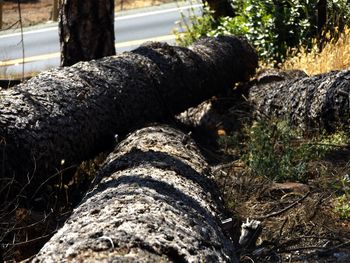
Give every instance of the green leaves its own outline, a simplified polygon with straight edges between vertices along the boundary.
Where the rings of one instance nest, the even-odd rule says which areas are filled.
[[[260,120],[255,122],[248,130],[247,151],[242,157],[253,175],[266,177],[274,181],[307,181],[309,163],[310,161],[319,159],[327,152],[331,149],[331,146],[318,144],[317,141],[307,140],[303,139],[299,131],[292,127],[288,121],[270,120]]]
[[[192,27],[189,27],[182,40],[183,45],[189,44],[196,39],[203,36],[215,36],[229,34],[243,36],[249,40],[256,48],[262,60],[269,64],[277,64],[283,61],[286,57],[290,49],[298,50],[302,47],[307,49],[311,48],[314,38],[318,37],[322,44],[321,37],[327,34],[320,35],[322,31],[327,32],[331,32],[332,37],[337,37],[345,25],[350,25],[350,6],[347,0],[329,0],[327,8],[327,19],[325,28],[321,29],[317,28],[318,14],[317,9],[319,0],[231,0],[237,17],[221,17],[218,22],[212,19],[212,14],[206,7],[202,18],[192,19]]]

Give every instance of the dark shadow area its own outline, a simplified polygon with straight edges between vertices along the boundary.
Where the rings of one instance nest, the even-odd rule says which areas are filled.
[[[21,83],[21,80],[13,79],[15,80],[0,79],[0,88],[6,89],[12,87]]]
[[[212,194],[212,198],[215,203],[220,204],[219,197],[220,195],[216,185],[212,185],[215,183],[207,177],[209,176],[209,171],[207,171],[207,174],[201,175],[191,167],[180,159],[163,152],[151,151],[144,152],[136,149],[118,158],[111,163],[106,166],[101,170],[94,183],[96,186],[98,183],[98,188],[88,194],[85,199],[89,198],[89,197],[94,195],[96,191],[100,191],[106,187],[104,184],[99,184],[103,177],[107,177],[118,171],[122,171],[131,168],[145,165],[150,166],[164,170],[170,170],[175,172],[185,178],[199,185],[204,191]]]
[[[177,116],[177,124],[187,131],[191,131],[193,139],[197,142],[198,147],[202,154],[210,165],[216,165],[233,161],[240,157],[238,153],[222,151],[234,144],[238,144],[243,141],[244,133],[242,129],[252,121],[252,108],[247,100],[249,89],[246,85],[240,85],[232,90],[228,90],[220,95],[204,102],[197,106],[192,108]]]

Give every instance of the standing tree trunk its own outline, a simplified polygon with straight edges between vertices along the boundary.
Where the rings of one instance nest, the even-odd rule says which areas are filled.
[[[319,38],[321,35],[323,30],[325,25],[326,25],[327,19],[327,0],[319,0],[318,4],[317,5],[317,27]]]
[[[210,169],[193,140],[188,135],[165,125],[145,128],[132,134],[126,139],[109,155],[93,189],[85,197],[62,228],[44,246],[32,262],[174,262],[238,262],[230,235],[238,239],[238,231],[232,230],[225,234],[221,226],[225,213],[215,185],[210,179]]]
[[[3,21],[2,15],[3,17],[3,0],[0,0],[0,31],[2,28],[3,22],[2,19]]]
[[[214,13],[213,15],[215,19],[219,19],[217,18],[228,16],[233,17],[235,14],[234,10],[231,4],[231,1],[227,0],[203,0],[203,3],[207,3],[212,11],[214,11]]]
[[[81,61],[86,61],[116,54],[115,53],[114,18],[114,0],[96,0],[92,1],[76,0],[64,0],[62,6],[60,15],[59,30],[61,49],[61,66],[69,66]]]

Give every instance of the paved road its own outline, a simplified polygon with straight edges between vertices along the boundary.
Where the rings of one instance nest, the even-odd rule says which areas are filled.
[[[200,12],[201,5],[179,7],[175,4],[168,4],[151,8],[141,9],[116,13],[115,25],[116,43],[117,52],[129,51],[147,40],[165,41],[170,43],[174,43],[174,37],[172,34],[176,21],[181,20],[181,12],[185,15],[191,13],[193,8],[198,15]],[[59,64],[59,44],[57,24],[52,24],[38,27],[26,28],[24,32],[25,60],[24,69],[26,73],[39,71],[58,66]],[[22,71],[22,54],[21,35],[18,31],[14,33],[0,34],[0,77],[12,74],[20,74]]]

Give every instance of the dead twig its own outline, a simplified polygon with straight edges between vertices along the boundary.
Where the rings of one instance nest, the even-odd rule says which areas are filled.
[[[51,236],[57,232],[57,230],[53,231],[49,234],[48,234],[35,238],[21,242],[19,242],[15,243],[15,242],[11,244],[12,243],[5,243],[4,246],[13,246],[13,247],[17,246],[21,246],[26,245],[30,243],[36,242],[41,240],[44,239],[50,238]]]
[[[22,53],[22,82],[24,79],[24,71],[25,55],[24,39],[23,34],[23,23],[21,9],[21,5],[20,0],[17,0],[18,11],[19,17],[19,21],[21,33],[21,37]]]
[[[283,232],[283,230],[285,226],[288,221],[288,217],[287,216],[284,220],[284,221],[279,231],[279,235],[278,239],[281,239]]]
[[[283,213],[297,205],[299,203],[303,201],[310,193],[310,191],[308,191],[304,196],[288,206],[278,211],[274,212],[271,213],[263,216],[257,217],[255,217],[256,220],[260,220],[265,219],[282,214]]]
[[[215,166],[212,168],[212,172],[214,172],[214,173],[220,170],[227,169],[233,167],[243,167],[243,165],[241,164],[239,164],[238,160],[234,160],[234,161],[228,163],[222,164]]]
[[[332,247],[327,249],[320,249],[322,250],[317,253],[321,254],[325,254],[326,255],[332,252],[337,249],[341,248],[342,247],[346,247],[344,246],[350,245],[350,240],[347,240],[347,241]]]

